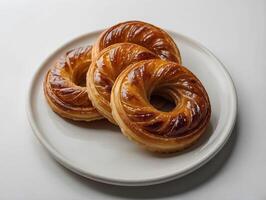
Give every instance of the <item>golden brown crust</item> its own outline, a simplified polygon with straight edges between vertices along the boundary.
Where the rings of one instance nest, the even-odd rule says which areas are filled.
[[[160,59],[173,61],[181,64],[181,58],[179,50],[175,43],[169,35],[163,30],[153,25],[144,22],[138,21],[129,21],[120,23],[109,28],[101,34],[93,47],[92,54],[93,60],[100,52],[100,51],[109,46],[116,43],[121,43],[125,42],[134,43],[144,47],[148,49],[160,57]]]
[[[145,146],[148,150],[160,152],[172,152],[181,150],[193,144],[204,132],[210,119],[211,109],[208,96],[204,88],[200,82],[190,71],[174,62],[170,62],[156,59],[139,62],[131,65],[119,75],[114,84],[111,96],[111,105],[114,118],[125,135],[130,138]],[[167,96],[175,101],[176,107],[172,110],[168,112],[159,111],[150,104],[149,99],[152,93],[155,93]]]
[[[142,60],[150,59],[159,57],[144,47],[131,43],[117,43],[106,48],[94,59],[87,74],[87,86],[89,93],[89,97],[94,105],[103,116],[107,118],[111,122],[115,124],[115,122],[113,119],[111,111],[110,102],[111,90],[114,82],[118,75],[129,65]]]
[[[46,75],[44,82],[44,93],[48,103],[53,110],[61,116],[67,118],[75,120],[89,121],[102,118],[102,117],[98,112],[92,105],[91,101],[89,100],[86,87],[82,85],[85,83],[84,77],[86,77],[86,73],[91,63],[91,46],[88,46],[75,49],[68,52],[57,61],[49,70]]]

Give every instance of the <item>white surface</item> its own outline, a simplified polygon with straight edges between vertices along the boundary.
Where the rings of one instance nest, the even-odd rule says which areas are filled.
[[[70,122],[61,118],[52,111],[46,102],[43,91],[43,81],[49,68],[61,56],[73,48],[77,48],[94,42],[102,31],[96,31],[79,37],[69,42],[49,56],[37,70],[30,85],[27,103],[27,111],[30,123],[36,135],[40,141],[47,149],[58,161],[71,170],[91,179],[110,184],[131,186],[150,185],[165,182],[185,175],[193,171],[211,159],[223,146],[229,137],[235,123],[236,113],[236,95],[234,86],[224,67],[214,56],[198,43],[188,38],[177,33],[169,32],[176,43],[179,45],[182,55],[183,64],[189,68],[201,81],[207,90],[210,100],[212,108],[212,113],[209,126],[205,135],[198,143],[181,154],[169,155],[158,155],[149,153],[144,150],[124,137],[119,129],[103,120],[95,122],[87,123]]]
[[[54,1],[50,0],[37,2],[32,0],[24,1],[19,0],[11,2],[7,0],[0,2],[0,49],[1,53],[0,94],[1,120],[0,137],[0,199],[73,199],[77,200],[86,199],[160,198],[189,200],[200,199],[266,199],[265,181],[266,151],[266,119],[265,110],[266,94],[265,90],[266,82],[265,76],[266,72],[265,62],[266,42],[266,2],[262,0],[254,1],[250,0],[242,1],[238,0],[216,1],[211,0],[195,1],[188,0],[172,1],[140,1],[84,1]],[[25,96],[30,77],[34,71],[47,56],[62,44],[79,35],[126,19],[139,19],[148,21],[162,27],[180,32],[201,42],[212,51],[227,67],[235,83],[238,94],[239,110],[237,125],[230,143],[207,165],[193,173],[179,180],[160,185],[143,188],[129,188],[110,186],[93,182],[79,177],[59,166],[46,152],[35,138],[27,121],[25,110]]]

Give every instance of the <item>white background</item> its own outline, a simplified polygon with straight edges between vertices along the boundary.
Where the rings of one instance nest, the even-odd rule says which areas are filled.
[[[238,0],[216,1],[212,0],[166,1],[143,0],[135,1],[118,0],[74,1],[50,0],[42,1],[26,0],[9,1],[0,1],[0,140],[0,200],[27,199],[70,199],[140,199],[157,198],[194,200],[207,199],[266,199],[266,86],[266,1]],[[73,38],[82,34],[109,26],[121,21],[134,19],[143,20],[164,28],[179,32],[199,41],[212,51],[226,66],[234,81],[238,94],[239,110],[237,123],[230,141],[216,157],[202,168],[191,174],[178,180],[155,186],[131,188],[105,185],[82,178],[63,168],[49,156],[34,136],[28,123],[25,111],[26,92],[29,86],[29,81],[34,72],[45,58],[56,49]]]

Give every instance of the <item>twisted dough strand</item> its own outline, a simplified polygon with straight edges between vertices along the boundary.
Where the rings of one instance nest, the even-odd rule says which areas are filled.
[[[208,96],[204,88],[198,79],[187,69],[176,63],[157,59],[142,61],[131,65],[119,75],[113,87],[111,101],[113,112],[113,116],[116,121],[125,135],[143,145],[149,150],[163,152],[170,152],[180,150],[190,145],[198,139],[206,128],[210,117],[211,110]],[[176,105],[174,109],[168,112],[161,111],[152,106],[149,101],[150,97],[153,92],[165,95],[174,100]]]
[[[110,102],[111,90],[114,83],[118,75],[129,65],[145,59],[158,58],[154,53],[143,47],[136,44],[130,43],[117,43],[106,48],[102,51],[92,63],[90,68],[87,74],[87,87],[89,92],[88,94],[94,105],[103,116],[113,123],[115,123],[112,116],[111,111]]]
[[[151,24],[139,21],[129,21],[120,23],[111,27],[105,31],[100,35],[93,48],[92,55],[93,59],[105,48],[113,44],[118,43],[123,43],[125,42],[134,43],[144,47],[148,49],[160,57],[160,59],[173,61],[181,64],[181,58],[179,50],[174,42],[167,32]]]
[[[81,86],[77,85],[85,80],[81,80],[83,75],[88,69],[91,63],[91,46],[86,47],[82,47],[69,51],[56,62],[47,73],[44,83],[44,90],[46,98],[48,102],[52,109],[60,115],[67,118],[77,120],[82,120],[89,121],[102,118],[102,117],[92,105],[91,101],[89,100],[86,87]]]

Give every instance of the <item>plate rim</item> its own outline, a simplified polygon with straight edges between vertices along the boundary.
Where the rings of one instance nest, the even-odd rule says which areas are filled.
[[[167,182],[179,178],[188,174],[196,170],[205,164],[215,156],[223,147],[226,143],[230,137],[236,121],[237,113],[237,95],[235,86],[231,77],[228,71],[223,63],[207,48],[199,42],[189,37],[174,31],[166,30],[170,35],[177,35],[185,40],[186,40],[198,47],[212,59],[216,61],[220,65],[219,67],[223,72],[230,86],[230,98],[232,106],[232,109],[230,114],[231,120],[228,120],[224,127],[223,132],[227,132],[224,138],[220,139],[221,140],[197,162],[184,169],[180,172],[171,174],[166,176],[158,177],[153,179],[133,181],[118,179],[111,178],[107,178],[103,176],[93,174],[82,169],[72,164],[64,156],[57,152],[57,150],[50,145],[42,135],[41,131],[38,128],[33,117],[33,111],[31,106],[32,98],[32,92],[34,88],[34,83],[38,76],[40,72],[49,60],[50,60],[61,51],[67,48],[69,45],[81,40],[91,35],[98,34],[104,30],[102,29],[89,32],[76,37],[70,40],[62,45],[46,57],[43,62],[41,62],[37,69],[33,71],[27,91],[26,98],[26,111],[28,120],[34,134],[42,145],[56,161],[58,161],[61,165],[74,172],[82,176],[90,179],[96,181],[109,184],[123,186],[144,186],[157,184]]]

